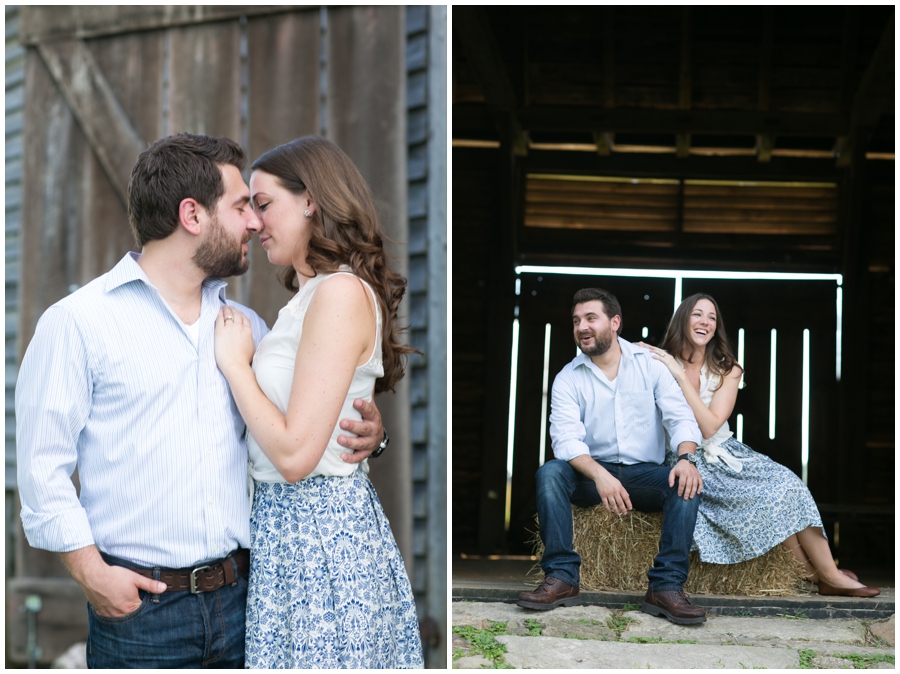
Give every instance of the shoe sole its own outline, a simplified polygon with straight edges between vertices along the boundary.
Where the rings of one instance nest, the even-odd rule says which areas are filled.
[[[579,596],[562,599],[556,601],[550,604],[546,604],[534,602],[523,601],[521,600],[517,602],[517,605],[524,608],[535,610],[550,610],[562,606],[571,606],[582,605],[582,598],[579,594]]]
[[[646,613],[653,616],[660,616],[664,617],[672,623],[686,625],[702,623],[706,621],[706,617],[702,616],[694,618],[682,618],[676,617],[664,609],[654,605],[644,602],[641,608],[642,612]]]

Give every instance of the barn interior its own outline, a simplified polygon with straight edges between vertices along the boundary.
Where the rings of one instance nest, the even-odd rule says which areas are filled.
[[[487,566],[518,560],[528,568],[535,525],[534,473],[541,463],[553,457],[547,422],[547,392],[556,373],[575,355],[569,313],[575,289],[600,286],[616,293],[623,307],[623,339],[656,343],[663,335],[677,298],[704,291],[717,298],[731,343],[740,343],[746,375],[730,424],[749,446],[794,470],[808,482],[839,565],[894,586],[894,6],[718,6],[472,7],[454,7],[452,53],[453,400],[452,507],[454,577],[482,574]]]

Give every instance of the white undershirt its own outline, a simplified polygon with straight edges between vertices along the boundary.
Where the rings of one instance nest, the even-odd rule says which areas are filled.
[[[199,329],[200,325],[200,321],[198,320],[191,324],[183,324],[188,335],[194,344],[195,348],[199,348],[199,337],[200,333]]]

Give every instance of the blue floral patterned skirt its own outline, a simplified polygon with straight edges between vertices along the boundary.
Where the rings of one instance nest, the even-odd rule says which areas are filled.
[[[736,472],[721,462],[707,463],[702,451],[698,452],[699,459],[697,466],[703,480],[703,488],[695,530],[693,549],[698,550],[703,563],[732,564],[758,557],[782,542],[790,536],[811,526],[822,527],[822,520],[810,491],[795,473],[731,437],[721,445],[742,462],[742,470]]]
[[[246,642],[246,668],[422,668],[423,660],[416,610],[411,587],[398,549],[378,497],[368,477],[359,471],[348,477],[311,477],[295,483],[256,483],[251,520],[251,569],[247,607]]]

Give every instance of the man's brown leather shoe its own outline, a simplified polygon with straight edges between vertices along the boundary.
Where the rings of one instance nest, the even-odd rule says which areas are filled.
[[[525,608],[537,610],[549,610],[561,606],[573,606],[582,604],[582,600],[578,586],[571,586],[554,577],[547,577],[540,586],[533,591],[520,593],[517,605]]]
[[[706,610],[690,603],[683,591],[655,591],[648,589],[642,607],[643,612],[656,616],[664,616],[671,622],[678,624],[698,624],[706,621]]]

